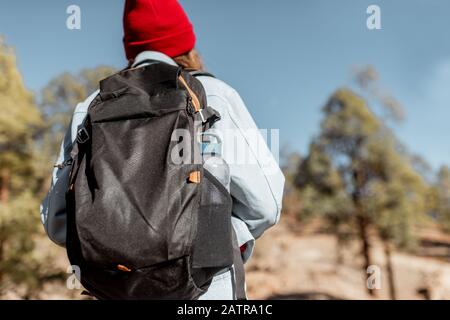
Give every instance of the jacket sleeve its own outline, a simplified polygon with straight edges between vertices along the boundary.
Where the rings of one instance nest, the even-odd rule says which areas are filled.
[[[264,231],[278,222],[280,216],[283,190],[284,186],[284,177],[275,158],[269,149],[261,131],[257,127],[241,98],[236,91],[231,89],[226,95],[208,95],[208,104],[221,113],[221,120],[216,123],[213,128],[219,132],[222,137],[223,147],[223,157],[230,167],[231,183],[230,192],[233,199],[233,226],[237,232],[240,244],[246,243],[252,247],[254,240],[262,235]],[[244,256],[244,260],[248,260],[252,248]],[[272,146],[276,139],[271,138]]]
[[[68,187],[70,170],[70,166],[59,168],[55,166],[53,170],[51,186],[41,205],[41,220],[48,236],[52,241],[61,246],[65,246],[66,236],[66,214],[65,193]],[[73,118],[62,142],[58,159],[56,164],[61,164],[70,159],[70,155],[72,148],[72,130],[71,130]]]
[[[40,207],[41,221],[48,236],[52,241],[61,246],[65,246],[66,240],[66,209],[65,194],[68,187],[70,170],[70,166],[60,167],[55,167],[52,174],[52,179],[50,188]],[[89,104],[98,93],[97,90],[83,102],[79,103],[75,109],[72,119],[62,142],[58,158],[56,162],[57,165],[61,164],[70,159],[73,144],[75,140],[78,128],[85,118]]]

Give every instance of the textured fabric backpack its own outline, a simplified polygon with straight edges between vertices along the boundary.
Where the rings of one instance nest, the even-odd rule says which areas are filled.
[[[194,76],[178,67],[160,62],[144,61],[151,64],[142,67],[124,70],[100,82],[100,92],[89,106],[87,117],[78,131],[66,200],[67,206],[67,250],[70,263],[79,267],[81,284],[98,299],[196,299],[207,290],[213,276],[241,262],[236,261],[240,255],[231,224],[231,196],[215,177],[203,169],[197,136],[221,118],[219,114],[206,105],[206,96],[202,85]]]

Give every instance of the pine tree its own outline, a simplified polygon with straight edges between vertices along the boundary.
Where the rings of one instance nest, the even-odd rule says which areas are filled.
[[[34,237],[38,231],[39,221],[39,215],[37,214],[38,202],[34,194],[38,191],[40,171],[33,160],[38,156],[34,144],[34,136],[43,126],[41,115],[34,103],[32,94],[25,88],[20,74],[17,69],[14,52],[6,45],[4,41],[0,39],[0,179],[0,294],[9,283],[26,283],[30,288],[37,285],[33,274],[38,263],[38,259],[33,255]]]
[[[365,274],[369,266],[373,265],[371,231],[375,231],[385,244],[385,250],[388,260],[387,266],[391,291],[391,297],[395,299],[395,289],[392,262],[390,261],[391,245],[406,247],[413,245],[412,227],[418,215],[424,213],[424,196],[426,189],[421,177],[412,167],[408,157],[398,151],[396,139],[384,124],[370,109],[364,100],[349,89],[340,89],[333,94],[323,109],[324,115],[319,136],[311,144],[308,156],[301,162],[295,184],[301,189],[304,205],[303,210],[310,214],[320,214],[327,221],[330,228],[341,240],[356,236],[361,240],[361,252],[364,263],[362,267]],[[369,293],[374,295],[374,291],[369,288]]]
[[[52,253],[36,251],[36,241],[43,240],[43,229],[39,220],[39,205],[49,185],[49,179],[53,161],[58,151],[62,136],[68,124],[75,106],[98,88],[98,82],[114,72],[113,68],[104,66],[92,69],[86,69],[75,75],[65,73],[55,78],[44,88],[38,107],[32,94],[25,88],[21,75],[17,68],[14,52],[0,39],[0,243],[0,295],[13,287],[25,289],[24,297],[32,297],[47,280],[64,280],[66,270],[59,270],[47,263]]]

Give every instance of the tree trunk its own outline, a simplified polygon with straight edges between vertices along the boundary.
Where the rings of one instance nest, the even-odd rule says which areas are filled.
[[[390,244],[388,241],[384,241],[384,249],[386,260],[386,268],[388,277],[389,287],[390,299],[392,300],[396,300],[396,294],[395,279],[393,267],[392,263],[391,248]]]
[[[335,251],[336,253],[335,258],[335,262],[337,266],[341,266],[342,265],[344,261],[343,248],[344,244],[342,240],[341,240],[339,236],[337,236],[336,243],[336,247]]]
[[[368,231],[368,223],[366,218],[362,216],[359,216],[358,218],[359,236],[361,241],[362,249],[361,247],[361,252],[363,256],[364,261],[363,270],[364,274],[367,274],[368,269],[372,264],[371,250],[371,246]],[[371,296],[375,296],[376,295],[376,291],[372,288],[366,285],[368,292]]]
[[[367,181],[365,174],[363,170],[353,169],[353,175],[354,191],[352,195],[354,206],[355,204],[356,213],[357,225],[362,248],[361,247],[361,252],[364,260],[363,271],[366,276],[369,270],[369,267],[372,266],[371,245],[369,235],[369,229],[370,221],[364,213],[364,209],[362,203],[361,195],[365,185]],[[366,287],[370,296],[376,296],[376,291],[368,285],[368,282],[366,282]]]
[[[4,204],[8,202],[9,198],[10,178],[10,174],[9,170],[5,169],[2,169],[0,173],[0,203]]]

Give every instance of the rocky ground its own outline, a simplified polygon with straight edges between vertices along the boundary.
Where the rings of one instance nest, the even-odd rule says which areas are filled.
[[[374,298],[367,293],[366,287],[367,275],[363,272],[358,243],[352,243],[342,251],[342,261],[337,263],[337,248],[335,239],[332,235],[321,234],[314,230],[294,231],[288,226],[293,224],[283,220],[280,225],[266,233],[257,243],[253,259],[247,266],[247,282],[249,298],[254,299],[389,299],[389,286],[386,278],[384,253],[379,242],[374,239],[373,253],[374,263],[380,267],[381,273],[381,289],[377,290]],[[421,235],[421,242],[417,253],[413,254],[398,252],[393,253],[393,263],[397,295],[397,299],[450,299],[450,238],[431,230],[422,230]]]
[[[381,269],[381,288],[375,297],[370,296],[366,289],[367,275],[363,273],[358,243],[353,242],[341,252],[341,262],[337,263],[337,248],[335,238],[330,235],[320,233],[314,224],[304,229],[298,229],[298,225],[288,218],[283,218],[279,225],[269,231],[257,242],[255,251],[251,260],[246,266],[248,295],[250,299],[389,299],[389,288],[386,277],[384,255],[380,243],[374,240],[374,261]],[[450,237],[431,229],[420,231],[421,237],[420,245],[416,253],[393,252],[393,258],[397,294],[399,299],[450,299]],[[68,290],[65,283],[54,281],[46,283],[36,298],[41,299],[88,299],[81,295],[81,290]],[[42,241],[40,251],[52,252],[51,264],[65,270],[68,265],[64,250],[55,246],[49,241]],[[2,299],[15,299],[23,297],[21,288],[14,288],[7,292]]]

